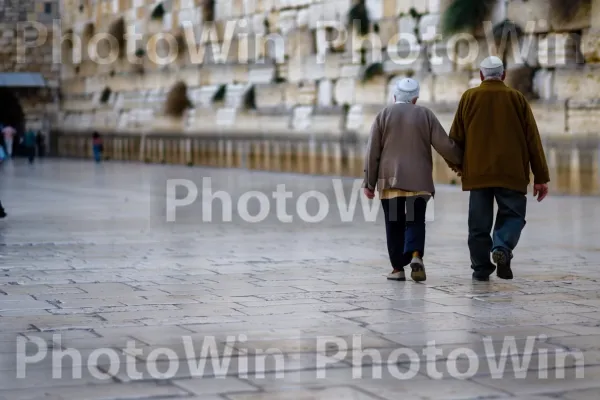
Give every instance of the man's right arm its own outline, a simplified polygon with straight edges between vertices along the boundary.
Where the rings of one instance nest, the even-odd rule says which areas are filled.
[[[380,119],[381,113],[375,119],[372,125],[365,157],[365,169],[364,167],[365,176],[363,184],[363,188],[366,188],[374,192],[378,179],[379,166],[382,149],[382,128],[380,124]]]
[[[523,97],[525,112],[525,117],[524,119],[526,124],[525,129],[526,138],[531,167],[534,177],[534,184],[545,184],[550,181],[549,172],[541,139],[537,125],[533,114],[531,108],[526,100]]]
[[[466,93],[464,93],[461,98],[450,130],[449,137],[460,149],[464,155],[466,137],[464,123],[463,119],[463,115],[466,99]],[[458,171],[462,169],[462,165],[457,164],[453,164],[447,161],[446,162],[451,169]]]

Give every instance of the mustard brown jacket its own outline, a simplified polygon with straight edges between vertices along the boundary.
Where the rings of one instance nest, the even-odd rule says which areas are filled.
[[[526,194],[530,179],[530,167],[534,177],[534,183],[541,184],[549,182],[549,172],[537,125],[530,107],[524,96],[518,91],[510,88],[498,80],[482,81],[480,86],[466,91],[461,98],[449,136],[464,150],[462,168],[462,187],[464,191],[494,187],[506,188]]]

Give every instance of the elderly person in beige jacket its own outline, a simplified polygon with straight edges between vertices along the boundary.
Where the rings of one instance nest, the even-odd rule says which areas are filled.
[[[427,280],[423,261],[425,242],[425,217],[427,204],[435,191],[432,175],[432,146],[449,164],[462,165],[462,151],[449,137],[432,111],[416,104],[420,91],[419,83],[415,79],[406,78],[397,82],[394,93],[394,103],[381,111],[373,123],[365,159],[365,180],[363,185],[366,196],[371,199],[375,197],[376,187],[384,209],[388,252],[393,271],[387,276],[388,280],[405,281],[404,266],[411,265],[411,279],[418,282]]]

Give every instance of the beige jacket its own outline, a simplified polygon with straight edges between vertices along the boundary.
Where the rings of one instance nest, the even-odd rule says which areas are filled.
[[[424,107],[407,103],[397,103],[387,107],[378,114],[372,126],[365,159],[365,180],[362,186],[372,190],[399,189],[406,191],[435,193],[433,179],[432,146],[449,163],[455,165],[462,165],[463,152],[449,137],[432,111]]]

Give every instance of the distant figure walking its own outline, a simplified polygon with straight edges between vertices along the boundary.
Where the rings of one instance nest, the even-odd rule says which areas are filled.
[[[97,163],[100,163],[102,159],[103,149],[103,142],[101,137],[99,133],[98,132],[94,132],[92,136],[93,138],[93,152],[94,158]]]
[[[23,145],[30,164],[33,164],[35,158],[36,148],[36,133],[31,129],[25,132],[23,141]]]
[[[36,137],[36,141],[37,151],[38,157],[42,158],[45,157],[45,152],[46,148],[45,147],[45,136],[41,133],[43,132],[38,131]]]
[[[4,140],[5,146],[6,148],[7,158],[11,158],[13,153],[13,144],[14,138],[16,134],[16,130],[12,127],[10,126],[6,126],[2,128],[2,133]]]

